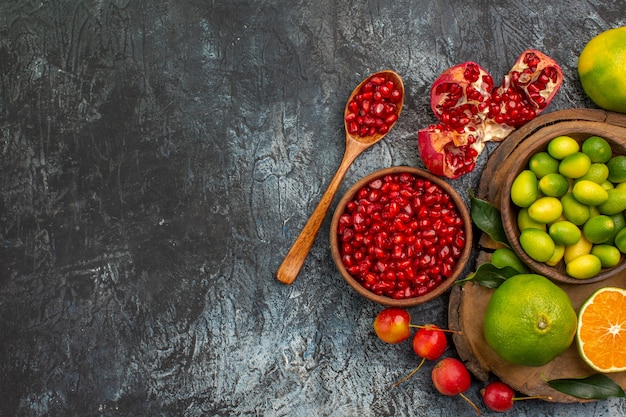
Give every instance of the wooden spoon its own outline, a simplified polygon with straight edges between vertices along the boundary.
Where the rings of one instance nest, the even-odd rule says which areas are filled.
[[[317,206],[283,261],[276,274],[278,280],[286,284],[291,284],[299,273],[310,250],[321,225],[337,190],[348,169],[355,159],[365,150],[384,138],[396,122],[389,126],[387,133],[383,134],[378,133],[371,136],[361,136],[349,133],[348,124],[345,120],[345,116],[349,113],[348,105],[359,92],[362,86],[374,76],[380,76],[387,79],[392,80],[401,93],[401,100],[396,104],[398,117],[403,107],[404,97],[404,86],[401,77],[393,71],[385,70],[369,76],[356,87],[348,99],[344,112],[344,122],[346,134],[346,144],[343,158],[335,174]]]

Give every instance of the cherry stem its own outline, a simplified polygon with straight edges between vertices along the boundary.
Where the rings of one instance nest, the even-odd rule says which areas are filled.
[[[512,401],[531,400],[534,399],[553,400],[552,396],[546,395],[548,396],[536,396],[520,397],[516,397],[512,398]]]
[[[459,393],[459,395],[473,407],[479,417],[483,416],[482,415],[480,411],[476,405],[466,396],[462,393]]]
[[[411,328],[418,328],[423,329],[434,330],[443,332],[447,333],[462,334],[462,331],[449,329],[444,329],[436,327],[430,324],[424,325],[409,324],[410,329]]]
[[[426,360],[426,358],[422,358],[421,362],[419,364],[416,368],[403,378],[397,382],[392,386],[394,388],[405,382],[419,370]]]

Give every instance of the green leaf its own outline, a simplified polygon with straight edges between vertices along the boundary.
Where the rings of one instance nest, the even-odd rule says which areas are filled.
[[[484,263],[479,266],[477,270],[469,275],[465,279],[457,281],[457,283],[462,285],[467,282],[476,282],[483,286],[490,288],[497,288],[507,279],[515,275],[519,275],[520,272],[511,267],[507,266],[503,268],[499,268],[490,263]]]
[[[626,397],[625,393],[621,386],[604,374],[595,374],[590,376],[581,378],[570,378],[550,380],[546,381],[551,387],[566,394],[583,399],[592,399],[596,400],[617,397]]]
[[[476,198],[470,188],[469,193],[471,201],[470,214],[473,222],[479,229],[490,236],[495,241],[510,247],[508,240],[504,231],[500,211],[488,201]]]

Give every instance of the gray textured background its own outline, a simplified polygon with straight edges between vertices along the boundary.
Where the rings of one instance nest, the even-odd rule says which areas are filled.
[[[564,85],[549,110],[593,106],[583,93],[576,75],[577,56],[588,39],[611,27],[626,25],[625,1],[408,1],[238,1],[97,0],[1,1],[0,15],[0,416],[450,416],[474,414],[462,399],[441,396],[432,388],[429,363],[409,382],[394,390],[389,387],[418,363],[408,344],[389,346],[377,341],[370,326],[381,307],[358,297],[340,278],[330,257],[327,218],[300,275],[291,287],[276,282],[274,273],[329,182],[345,148],[341,113],[350,92],[369,73],[391,67],[403,76],[407,90],[404,112],[390,136],[361,156],[345,177],[340,192],[372,170],[393,165],[423,166],[416,150],[416,132],[434,121],[427,96],[432,82],[445,68],[470,59],[482,64],[498,82],[525,48],[537,48],[554,57],[565,71]],[[517,403],[510,416],[617,416],[626,413],[625,401],[610,400],[582,405],[549,404],[535,401]],[[415,323],[433,322],[446,327],[447,296],[410,310]],[[467,199],[467,189],[477,185],[481,169],[452,183]],[[482,385],[476,381],[467,394],[486,412],[477,394]],[[453,346],[445,355],[456,356]]]

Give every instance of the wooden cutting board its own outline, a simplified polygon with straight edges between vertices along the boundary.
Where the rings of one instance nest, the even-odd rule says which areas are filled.
[[[567,403],[585,401],[556,391],[547,385],[543,379],[571,378],[588,376],[595,372],[580,359],[575,343],[564,353],[546,365],[539,367],[527,367],[510,364],[499,357],[487,344],[483,335],[483,319],[487,304],[494,290],[472,283],[468,283],[463,286],[454,286],[450,296],[449,307],[449,329],[460,330],[462,334],[455,334],[453,338],[458,354],[473,374],[481,381],[489,381],[491,373],[520,393],[531,396],[540,395],[551,395],[552,401]],[[626,115],[592,109],[569,109],[542,115],[512,133],[494,150],[484,168],[476,196],[499,206],[500,188],[508,171],[508,167],[512,161],[509,156],[518,146],[528,146],[527,139],[540,129],[549,128],[560,123],[578,122],[584,123],[601,123],[603,128],[619,130],[626,126]],[[615,286],[626,288],[626,274],[622,274],[597,283],[578,285],[560,285],[569,295],[576,310],[598,287]],[[489,260],[489,252],[498,246],[486,236],[480,236],[479,241],[479,253],[476,266]],[[626,372],[606,374],[626,389]]]

